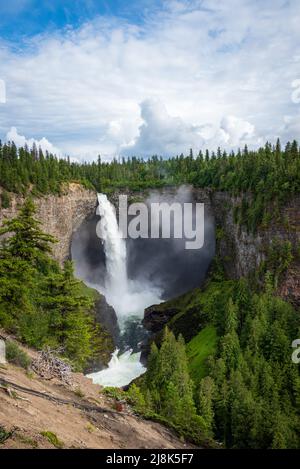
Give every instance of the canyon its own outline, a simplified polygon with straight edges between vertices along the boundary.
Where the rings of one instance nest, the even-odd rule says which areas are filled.
[[[213,258],[220,259],[228,278],[237,279],[257,273],[263,263],[267,261],[269,252],[275,241],[281,243],[290,242],[294,251],[300,246],[299,213],[299,196],[291,198],[273,222],[259,227],[255,233],[251,233],[241,224],[236,222],[235,211],[242,201],[242,197],[235,197],[226,192],[189,187],[187,189],[193,201],[205,204],[206,219],[214,226],[207,234],[213,237],[204,269],[197,257],[188,279],[197,278],[197,282],[183,295],[168,292],[160,304],[147,303],[142,323],[149,332],[147,341],[140,343],[140,337],[135,338],[135,344],[142,344],[139,353],[131,353],[130,339],[118,355],[121,323],[117,312],[107,302],[103,294],[97,294],[94,312],[97,320],[110,334],[114,341],[111,350],[106,349],[107,359],[101,363],[92,363],[85,371],[90,376],[103,373],[110,380],[98,382],[102,385],[128,386],[122,382],[111,381],[111,370],[119,379],[124,371],[123,361],[130,365],[130,355],[142,369],[147,362],[150,341],[158,339],[166,323],[176,336],[181,332],[189,348],[191,340],[203,333],[213,332],[205,322],[205,312],[195,299],[206,284],[211,272],[210,266]],[[48,443],[42,436],[47,428],[56,434],[66,447],[131,447],[137,444],[141,447],[148,447],[145,438],[151,425],[150,444],[156,447],[179,447],[180,442],[162,426],[150,424],[130,414],[131,409],[127,409],[129,414],[115,414],[114,421],[108,429],[104,418],[91,419],[72,409],[60,410],[60,426],[51,420],[51,427],[45,427],[49,416],[57,411],[55,404],[47,405],[38,398],[33,400],[28,404],[22,404],[22,420],[27,412],[34,416],[34,424],[28,421],[20,422],[21,433],[7,441],[7,447],[16,447],[22,439],[25,448],[33,442],[37,447],[48,447]],[[95,236],[95,225],[100,219],[96,216],[97,194],[73,182],[65,187],[61,194],[35,198],[37,214],[43,229],[57,238],[58,242],[53,249],[53,257],[62,265],[67,258],[74,258],[74,241],[87,241],[86,234],[90,232]],[[72,399],[73,406],[88,405],[91,395],[106,406],[108,415],[116,403],[101,396],[101,388],[80,374],[76,375],[76,390],[66,390],[48,385],[35,378],[34,381],[9,364],[4,373],[22,391],[37,387],[58,397]],[[295,256],[279,281],[277,293],[297,307],[300,302],[300,277],[299,258]],[[149,201],[154,196],[174,198],[179,188],[170,187],[162,190],[134,192],[126,191],[130,201]],[[91,238],[91,245],[96,244],[89,256],[93,259],[96,253],[102,259],[104,268],[114,276],[115,272],[104,242]],[[0,210],[0,226],[7,219],[15,217],[25,198],[10,193],[10,207]],[[8,398],[9,419],[0,415],[8,428],[10,421],[18,422],[20,410],[16,411]],[[111,216],[111,202],[118,208],[118,191],[107,197],[102,194],[98,200],[106,204]],[[141,275],[144,268],[142,255],[136,264],[140,264],[137,275]],[[117,288],[120,306],[124,300],[123,290]],[[130,239],[127,246],[130,257],[135,251]],[[140,323],[143,312],[141,307],[139,322],[131,323],[134,328],[141,327]],[[125,438],[128,431],[134,432],[134,440]],[[203,271],[203,278],[197,277],[198,269]],[[85,396],[82,403],[77,401],[83,392]],[[138,248],[142,253],[145,247],[142,242]],[[163,249],[169,254],[167,245],[163,245]],[[114,349],[111,363],[107,363]],[[88,286],[95,288],[91,282],[86,282]],[[161,264],[165,262],[166,257],[161,257]],[[30,354],[35,354],[34,350],[26,350]],[[160,443],[157,435],[163,435]],[[137,440],[136,429],[141,437]],[[213,338],[209,335],[207,340],[211,342]],[[137,378],[139,374],[135,374],[130,379]],[[87,242],[85,249],[90,250]],[[125,254],[123,268],[127,258]],[[75,433],[79,439],[74,439]],[[119,429],[122,423],[121,434]]]
[[[216,247],[218,255],[222,260],[227,276],[235,279],[252,274],[266,258],[268,250],[274,240],[281,242],[289,241],[293,246],[300,246],[300,216],[299,212],[300,200],[299,196],[292,197],[281,210],[280,221],[271,223],[265,228],[259,228],[256,233],[248,233],[246,228],[234,222],[234,208],[241,203],[241,197],[234,197],[227,192],[213,191],[209,189],[191,188],[193,201],[204,203],[206,212],[215,223],[217,240]],[[97,203],[97,194],[77,183],[70,183],[64,187],[61,195],[51,195],[35,198],[35,202],[37,209],[37,218],[41,221],[43,230],[59,239],[53,249],[53,256],[61,264],[71,256],[71,243],[74,235],[86,221],[95,215]],[[278,292],[281,297],[291,302],[296,306],[300,306],[300,266],[298,260],[294,260],[288,268],[278,288]],[[17,213],[24,200],[22,196],[10,193],[10,208],[0,210],[0,227],[5,219],[13,218]],[[150,190],[137,192],[127,191],[116,191],[108,197],[118,210],[118,197],[120,193],[126,194],[129,201],[144,200],[149,196]],[[99,312],[99,320],[106,323],[108,329],[113,335],[116,328],[116,322],[114,317],[108,325],[107,315]],[[153,326],[156,331],[171,317],[167,315],[164,320],[153,317],[153,321],[159,325]],[[165,188],[171,197],[176,188]],[[102,312],[108,305],[101,299]]]

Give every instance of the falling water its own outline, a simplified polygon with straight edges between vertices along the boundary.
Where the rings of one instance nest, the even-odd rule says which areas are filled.
[[[97,232],[103,243],[106,257],[106,267],[107,273],[104,287],[98,288],[105,296],[107,302],[113,307],[116,312],[120,326],[121,331],[124,330],[127,319],[138,317],[142,319],[145,308],[153,304],[160,302],[160,292],[156,289],[148,285],[144,285],[136,281],[129,280],[127,275],[126,244],[118,225],[115,208],[109,201],[105,194],[98,194],[100,221],[97,228]],[[140,362],[140,353],[132,353],[131,349],[119,356],[119,350],[115,350],[107,369],[88,375],[92,379],[94,383],[101,384],[105,386],[124,386],[145,372],[146,370]]]
[[[106,259],[106,265],[107,273],[105,281],[105,295],[108,301],[115,309],[118,316],[122,316],[122,302],[121,298],[128,292],[128,283],[126,261],[126,245],[119,228],[114,207],[109,201],[105,194],[98,194],[99,210],[101,217],[100,221],[97,226],[97,233],[104,244]]]

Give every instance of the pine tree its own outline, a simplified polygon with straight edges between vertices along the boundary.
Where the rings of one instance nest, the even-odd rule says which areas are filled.
[[[2,228],[0,228],[0,235],[11,235],[8,239],[5,245],[5,250],[12,256],[27,261],[34,262],[38,260],[42,254],[47,254],[51,252],[51,248],[50,245],[57,242],[54,237],[45,233],[40,229],[41,223],[34,217],[36,210],[33,201],[28,198],[25,202],[16,218],[5,221]]]
[[[209,375],[200,381],[199,390],[199,413],[203,418],[207,427],[208,432],[212,437],[213,431],[214,416],[213,403],[214,399],[216,390],[214,381]]]
[[[225,326],[225,333],[232,333],[237,331],[238,321],[238,308],[233,302],[232,298],[230,298],[228,304],[226,313]]]
[[[188,422],[196,415],[195,406],[193,398],[193,384],[189,374],[184,342],[181,336],[177,341],[172,331],[171,333],[166,327],[161,347],[159,351],[155,345],[152,346],[146,380],[147,386],[151,393],[155,408],[154,410],[177,424],[188,425]]]
[[[81,282],[74,278],[74,270],[72,261],[66,261],[63,272],[55,273],[46,278],[44,288],[48,295],[44,297],[43,304],[45,309],[50,312],[50,328],[53,334],[57,339],[59,345],[63,347],[65,354],[80,368],[84,367],[89,359],[95,355],[97,343],[96,336],[98,331],[89,313],[93,305],[92,299],[82,294]]]

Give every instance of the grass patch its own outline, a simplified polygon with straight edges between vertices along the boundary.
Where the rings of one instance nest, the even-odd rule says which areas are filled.
[[[98,291],[94,289],[87,286],[84,282],[80,282],[80,286],[81,294],[84,296],[86,296],[92,300],[95,301],[98,299],[99,299],[100,295]]]
[[[88,432],[92,434],[93,433],[98,429],[93,425],[94,424],[88,423],[86,427],[85,427]]]
[[[59,449],[63,448],[64,447],[64,443],[60,440],[59,439],[56,434],[50,431],[44,431],[40,433],[42,434],[41,435],[47,439],[52,445]]]
[[[217,335],[215,327],[211,325],[208,325],[197,334],[186,346],[186,351],[189,363],[189,368],[192,379],[196,382],[199,382],[202,378],[206,376],[207,372],[207,366],[206,362],[208,357],[214,354],[216,350],[217,340]]]
[[[26,372],[26,376],[30,379],[33,380],[35,377],[34,373],[32,373],[34,372],[28,369]]]
[[[31,364],[31,360],[27,353],[22,350],[15,341],[7,340],[6,343],[6,355],[7,361],[23,368],[27,370]]]
[[[4,427],[2,426],[0,426],[0,444],[4,444],[4,442],[10,438],[13,434],[15,432],[11,431],[6,431]]]
[[[86,397],[85,396],[84,392],[82,391],[80,387],[77,387],[74,391],[74,393],[77,397],[82,398]]]
[[[35,449],[38,448],[38,442],[35,440],[31,438],[21,434],[16,434],[16,437],[20,442],[30,446]]]

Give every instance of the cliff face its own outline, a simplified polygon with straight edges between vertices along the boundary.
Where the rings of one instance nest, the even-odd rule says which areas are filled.
[[[37,217],[42,223],[42,229],[59,240],[53,249],[53,256],[61,264],[69,257],[71,240],[73,232],[77,230],[81,223],[89,216],[95,212],[97,201],[96,192],[89,190],[76,183],[71,183],[66,186],[62,196],[50,195],[39,198],[35,198],[35,202],[37,209]],[[5,219],[15,217],[24,200],[20,195],[12,194],[9,209],[0,209],[0,227]]]
[[[271,223],[266,229],[259,228],[255,234],[248,233],[245,227],[239,225],[234,222],[234,207],[241,203],[240,197],[233,197],[229,194],[225,192],[215,192],[198,189],[194,189],[195,199],[200,202],[205,202],[212,213],[215,219],[216,226],[222,229],[222,235],[218,242],[218,253],[222,259],[225,267],[226,272],[230,278],[239,278],[247,275],[256,270],[264,259],[273,241],[278,241],[281,243],[288,241],[295,247],[300,246],[300,196],[296,196],[290,199],[281,210],[281,218],[279,223]],[[280,284],[278,292],[283,298],[294,303],[296,306],[300,306],[300,268],[299,261],[296,260],[291,263]]]

